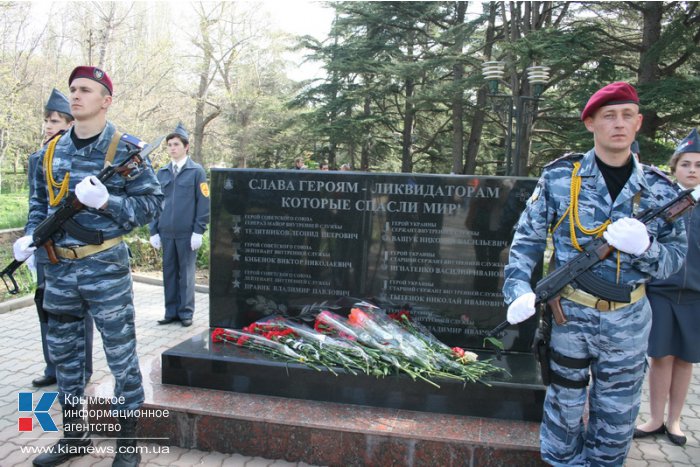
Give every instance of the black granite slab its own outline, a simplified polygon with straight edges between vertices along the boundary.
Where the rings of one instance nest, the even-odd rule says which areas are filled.
[[[481,352],[480,359],[493,358],[493,362],[508,371],[509,376],[505,374],[488,378],[482,383],[463,384],[448,380],[435,380],[441,387],[437,388],[423,381],[414,381],[406,375],[393,375],[381,378],[364,375],[351,375],[338,368],[336,376],[327,370],[316,370],[300,364],[289,364],[269,359],[264,355],[227,343],[212,343],[208,331],[179,344],[162,354],[162,383],[292,398],[452,414],[526,421],[540,421],[545,389],[536,370],[534,360],[530,354],[506,353],[498,361],[490,352]]]
[[[213,169],[211,188],[211,236],[210,327],[240,328],[276,312],[293,316],[307,305],[352,297],[375,299],[390,311],[408,307],[412,315],[446,344],[474,349],[482,348],[483,335],[505,319],[506,310],[501,292],[508,251],[515,224],[537,180],[521,178],[343,172]],[[507,350],[527,352],[537,323],[533,319],[509,328],[501,336]]]

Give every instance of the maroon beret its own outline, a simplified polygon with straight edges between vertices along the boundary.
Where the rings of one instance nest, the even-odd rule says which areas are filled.
[[[111,96],[113,92],[112,82],[108,75],[102,70],[96,67],[88,66],[78,66],[71,72],[68,82],[69,86],[76,79],[81,78],[85,78],[93,80],[103,85],[108,91]]]
[[[615,82],[605,86],[593,94],[588,101],[581,114],[581,120],[585,120],[587,117],[591,116],[601,107],[611,105],[630,103],[639,104],[639,99],[636,90],[629,83],[623,82]]]

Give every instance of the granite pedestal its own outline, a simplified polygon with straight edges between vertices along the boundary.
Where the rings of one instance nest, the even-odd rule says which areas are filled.
[[[142,362],[146,400],[143,408],[152,411],[168,411],[167,416],[143,418],[138,426],[138,436],[160,444],[227,453],[232,453],[333,467],[364,466],[424,466],[428,467],[487,466],[545,466],[539,455],[539,422],[508,420],[326,402],[162,384],[160,358]],[[112,394],[112,382],[94,386],[91,394],[107,398]],[[93,419],[90,423],[111,423],[111,419]],[[468,401],[472,394],[465,391],[463,400]],[[104,408],[92,405],[91,409]]]
[[[537,373],[534,359],[531,354],[508,353],[497,358],[493,353],[483,352],[479,359],[488,359],[506,371],[485,378],[483,383],[464,383],[446,379],[436,379],[439,388],[419,379],[415,381],[403,374],[379,378],[362,374],[352,375],[341,369],[334,369],[336,375],[325,369],[317,370],[301,364],[290,364],[268,359],[265,355],[228,343],[212,343],[208,331],[177,345],[162,354],[162,383],[282,397],[432,412],[517,420],[541,421],[544,389]]]

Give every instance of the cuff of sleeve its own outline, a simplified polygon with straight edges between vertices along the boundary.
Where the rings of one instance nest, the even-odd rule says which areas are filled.
[[[529,284],[530,283],[521,282],[516,283],[508,290],[504,290],[505,304],[509,305],[516,299],[521,296],[527,293],[534,292]]]
[[[650,237],[650,244],[646,251],[641,255],[633,258],[633,263],[637,263],[639,262],[644,263],[648,263],[654,261],[658,258],[660,252],[660,248],[658,243],[655,237]]]
[[[121,204],[121,198],[110,194],[107,200],[107,204],[105,206],[103,210],[107,212],[112,213],[118,212],[120,204]]]

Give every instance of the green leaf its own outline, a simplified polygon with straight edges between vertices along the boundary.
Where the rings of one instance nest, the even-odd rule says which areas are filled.
[[[487,348],[487,344],[491,344],[492,345],[500,350],[504,350],[504,345],[501,340],[497,339],[494,337],[486,337],[483,342],[483,346]]]

